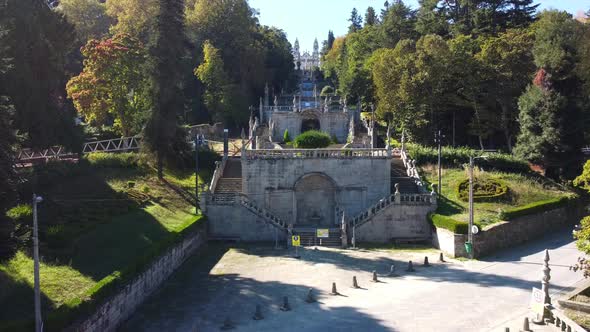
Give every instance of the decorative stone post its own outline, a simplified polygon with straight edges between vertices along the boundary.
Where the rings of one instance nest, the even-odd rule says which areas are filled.
[[[395,183],[395,192],[394,194],[395,198],[395,202],[396,204],[400,204],[401,202],[401,195],[399,189],[399,183]]]
[[[264,113],[263,104],[263,100],[264,99],[260,98],[259,103],[259,119],[260,117],[261,121],[264,121]]]
[[[277,112],[278,110],[278,99],[276,95],[275,94],[274,101],[274,112]]]
[[[542,280],[541,278],[542,284],[542,291],[544,294],[544,304],[545,308],[544,308],[542,317],[538,317],[532,321],[536,324],[543,324],[547,321],[552,321],[552,317],[550,311],[546,306],[551,304],[551,299],[549,293],[549,282],[551,278],[550,273],[551,270],[549,266],[549,262],[550,258],[549,253],[547,248],[545,251],[543,269],[542,268],[543,273]]]
[[[347,226],[345,217],[345,213],[343,212],[342,216],[341,227],[342,232],[341,233],[342,248],[347,248],[348,246],[348,241]]]
[[[293,97],[293,112],[297,112],[297,99],[295,94]]]
[[[430,201],[431,205],[436,205],[437,203],[437,194],[433,187],[431,192],[430,194],[431,196]]]

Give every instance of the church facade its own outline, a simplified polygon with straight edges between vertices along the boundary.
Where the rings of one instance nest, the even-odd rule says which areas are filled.
[[[300,47],[298,39],[296,39],[292,52],[294,60],[295,69],[310,72],[316,67],[320,67],[321,63],[320,59],[319,46],[317,38],[315,38],[313,46],[313,52],[311,53],[305,50],[302,54]]]

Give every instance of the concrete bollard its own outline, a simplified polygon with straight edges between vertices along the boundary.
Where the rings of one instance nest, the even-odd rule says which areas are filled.
[[[221,328],[221,330],[230,330],[235,328],[235,327],[232,322],[229,316],[227,316]]]
[[[334,281],[332,284],[332,289],[330,294],[333,295],[339,295],[339,294],[336,287],[336,283]]]
[[[408,272],[415,272],[414,268],[413,267],[413,262],[410,260],[408,263],[408,268],[405,270]]]
[[[315,302],[315,298],[313,296],[313,289],[311,288],[309,288],[306,299],[304,300],[308,303],[313,303]]]
[[[426,256],[425,255],[424,262],[423,266],[426,267],[430,267],[431,265],[429,263],[428,257]]]
[[[360,288],[358,284],[356,276],[353,276],[353,283],[352,287],[357,289]]]
[[[509,327],[505,327],[505,332],[510,332],[510,328]]]
[[[261,307],[258,303],[256,306],[255,314],[254,312],[253,319],[256,320],[262,320],[264,318],[261,311]]]
[[[523,322],[523,326],[520,332],[532,332],[529,325],[529,319],[526,317],[525,317]]]
[[[285,296],[283,298],[283,303],[281,307],[280,308],[281,311],[290,311],[291,309],[290,305],[289,304],[288,298],[289,297]]]
[[[445,262],[444,257],[442,251],[439,256],[439,262],[443,262],[443,263]]]
[[[378,278],[377,273],[378,272],[374,271],[372,273],[372,282],[379,282]]]

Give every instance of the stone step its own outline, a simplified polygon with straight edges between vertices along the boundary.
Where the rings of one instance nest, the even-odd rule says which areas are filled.
[[[242,190],[242,179],[240,178],[227,178],[223,177],[218,180],[217,185],[215,189],[215,193],[240,193]]]
[[[316,230],[308,231],[302,231],[294,230],[293,234],[300,236],[301,246],[320,246],[320,239],[316,237]],[[330,247],[341,247],[342,243],[340,236],[342,235],[339,229],[330,229],[329,238],[321,238],[321,246]]]
[[[242,172],[241,159],[237,158],[228,158],[224,169],[222,178],[241,178],[242,176]]]

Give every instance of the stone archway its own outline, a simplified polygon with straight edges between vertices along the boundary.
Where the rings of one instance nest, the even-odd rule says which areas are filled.
[[[301,133],[303,133],[310,130],[321,130],[321,125],[319,119],[319,117],[316,111],[311,110],[307,110],[302,113],[301,124]]]
[[[337,188],[333,180],[329,177],[320,173],[313,173],[302,176],[295,184],[296,214],[296,225],[301,226],[314,226],[331,227],[334,225],[335,215],[336,192]]]

